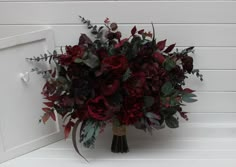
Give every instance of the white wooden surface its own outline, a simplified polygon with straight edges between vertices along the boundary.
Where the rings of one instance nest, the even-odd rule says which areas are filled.
[[[127,162],[133,165],[133,160],[143,160],[136,164],[143,166],[147,163],[154,166],[154,162],[162,166],[172,166],[177,164],[180,166],[231,166],[236,164],[235,158],[236,120],[236,40],[235,36],[236,32],[236,1],[223,0],[219,1],[215,0],[201,1],[171,1],[167,0],[159,1],[128,1],[124,0],[120,1],[70,1],[62,0],[58,1],[50,0],[2,0],[0,3],[0,38],[10,35],[14,35],[28,31],[51,27],[53,29],[55,36],[56,47],[77,44],[80,33],[88,33],[87,29],[81,24],[78,15],[88,18],[94,23],[101,24],[106,17],[110,17],[111,20],[120,23],[120,29],[124,34],[129,34],[130,29],[136,24],[139,29],[144,28],[152,31],[150,22],[154,23],[156,30],[156,35],[159,40],[168,39],[168,44],[175,43],[180,49],[192,45],[196,46],[194,58],[195,60],[195,67],[200,69],[204,76],[204,82],[202,83],[191,78],[188,82],[189,86],[196,89],[199,101],[184,108],[189,114],[190,119],[187,123],[182,120],[181,128],[174,130],[170,130],[166,129],[156,133],[164,139],[157,138],[152,146],[157,150],[137,147],[144,144],[138,140],[134,145],[131,144],[140,138],[150,141],[145,134],[131,129],[129,133],[131,142],[129,142],[135,151],[128,154],[126,161],[116,161],[117,165],[123,165]],[[76,154],[72,149],[71,142],[66,142],[66,147],[64,147],[65,143],[63,141],[53,145],[42,149],[33,153],[4,164],[4,166],[16,166],[20,164],[27,166],[31,166],[35,164],[47,166],[55,165],[60,166],[67,162],[68,166],[87,165],[83,163],[77,158]],[[111,162],[111,159],[119,160],[125,158],[109,153],[110,136],[105,134],[105,139],[100,137],[108,143],[106,149],[101,145],[97,151],[99,153],[97,158],[93,152],[89,152],[87,156],[95,157],[92,165],[99,166],[115,164]],[[158,149],[166,151],[163,155]],[[167,139],[172,139],[170,144]],[[133,139],[138,135],[138,139]],[[188,143],[187,146],[182,143]]]

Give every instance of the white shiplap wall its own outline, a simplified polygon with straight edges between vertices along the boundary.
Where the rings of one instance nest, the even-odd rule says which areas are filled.
[[[181,128],[175,131],[164,130],[164,131],[157,133],[164,136],[173,136],[177,139],[185,140],[190,139],[198,139],[202,141],[210,139],[225,139],[236,140],[236,40],[235,36],[236,32],[236,1],[230,1],[153,1],[65,1],[28,0],[26,1],[17,0],[13,1],[0,0],[0,37],[3,38],[8,36],[26,32],[32,30],[41,29],[47,27],[51,27],[54,31],[56,47],[77,44],[80,33],[88,33],[87,29],[79,21],[78,14],[90,19],[93,23],[102,24],[104,18],[108,17],[113,21],[120,23],[120,29],[124,34],[128,34],[131,28],[136,24],[139,29],[143,28],[151,30],[150,22],[154,23],[156,31],[156,35],[159,40],[168,38],[168,44],[176,43],[179,48],[190,46],[196,46],[194,58],[195,60],[195,67],[200,69],[204,76],[204,82],[202,83],[194,78],[188,81],[189,86],[197,90],[198,102],[187,106],[185,110],[189,112],[190,121],[186,122],[182,121]],[[230,149],[236,150],[235,143]],[[134,132],[132,136],[136,136]]]

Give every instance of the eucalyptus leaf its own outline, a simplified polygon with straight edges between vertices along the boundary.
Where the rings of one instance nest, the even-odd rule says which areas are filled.
[[[155,114],[156,113],[151,112],[147,112],[146,111],[145,116],[151,119],[155,119],[159,120],[160,118],[160,116]]]
[[[155,119],[149,119],[151,123],[155,124],[151,126],[154,126],[156,128],[160,127],[158,128],[162,127],[161,126],[159,121]]]
[[[166,82],[161,88],[161,92],[166,96],[167,96],[174,92],[174,88],[171,83],[172,82]]]
[[[86,57],[86,58],[87,59],[83,60],[84,64],[85,64],[91,68],[97,68],[95,67],[99,66],[100,62],[98,57],[95,55],[91,53],[89,53]]]
[[[193,103],[191,102],[196,102],[197,100],[198,99],[194,99],[186,96],[183,96],[182,99],[184,102]]]
[[[131,71],[129,67],[124,74],[122,78],[123,81],[125,81],[130,77],[132,72]]]
[[[74,63],[82,63],[84,61],[82,59],[78,58],[77,57],[74,61]]]
[[[94,135],[95,131],[95,128],[90,128],[88,132],[86,134],[83,141],[84,143],[91,139]]]

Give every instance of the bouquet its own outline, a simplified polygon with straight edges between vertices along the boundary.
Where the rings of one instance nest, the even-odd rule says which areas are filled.
[[[190,47],[179,51],[174,51],[175,43],[166,47],[166,40],[156,41],[154,27],[152,24],[153,32],[147,32],[143,29],[138,30],[135,25],[131,30],[130,37],[123,38],[116,23],[111,23],[108,18],[104,22],[104,26],[93,25],[90,21],[80,16],[83,23],[85,23],[93,36],[93,40],[85,34],[81,34],[78,44],[73,46],[66,46],[64,52],[61,48],[61,53],[55,52],[27,59],[31,61],[45,61],[52,65],[52,69],[44,70],[37,68],[31,69],[44,77],[46,81],[41,92],[45,99],[43,111],[44,111],[41,121],[46,122],[50,117],[55,120],[55,113],[61,115],[64,121],[64,131],[66,139],[73,128],[72,138],[76,150],[80,155],[76,142],[76,131],[79,126],[79,142],[88,148],[93,148],[97,137],[104,129],[108,124],[112,124],[113,130],[113,138],[111,148],[111,152],[128,152],[128,145],[126,139],[126,126],[133,126],[138,129],[150,132],[154,130],[162,128],[166,125],[170,128],[177,128],[179,125],[178,115],[187,120],[186,112],[182,111],[183,102],[196,102],[196,97],[192,89],[184,87],[185,81],[189,74],[195,75],[202,80],[202,76],[199,72],[199,70],[193,69],[193,58],[188,54],[193,52],[194,47]]]

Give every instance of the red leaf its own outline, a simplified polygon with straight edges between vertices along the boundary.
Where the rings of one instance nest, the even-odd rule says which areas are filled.
[[[154,57],[158,62],[158,63],[162,64],[165,60],[166,59],[161,53],[157,52],[155,54],[154,52]]]
[[[47,122],[50,116],[49,113],[45,113],[42,117],[42,120],[44,124]]]
[[[46,88],[47,86],[48,88],[49,82],[46,82],[43,87],[42,89],[45,90]]]
[[[129,40],[130,39],[126,38],[122,40],[118,43],[114,45],[116,46],[113,47],[117,48],[121,47],[125,42]]]
[[[187,112],[178,111],[181,117],[185,119],[187,122],[188,120]]]
[[[134,26],[131,31],[132,36],[134,36],[136,32],[137,31],[136,26]]]
[[[54,105],[54,103],[52,102],[44,102],[44,104],[48,107],[53,107]]]
[[[187,93],[192,93],[196,91],[189,88],[185,88],[183,91]]]
[[[142,35],[144,33],[144,29],[142,29],[138,31],[138,34]]]
[[[55,101],[61,98],[59,97],[61,96],[57,96],[53,95],[55,96],[51,96],[45,97],[45,98],[50,101]]]
[[[54,112],[52,111],[49,113],[51,118],[55,121],[56,121],[56,117]]]
[[[74,126],[74,123],[70,121],[69,121],[65,127],[64,126],[64,131],[65,139],[68,138],[69,135],[71,130],[71,127]]]
[[[171,45],[166,48],[164,52],[167,53],[171,52],[174,48],[176,44],[173,44]]]
[[[158,42],[156,46],[157,46],[158,49],[162,51],[165,47],[166,43],[166,39],[162,41],[160,41]]]
[[[49,108],[42,108],[43,111],[47,113],[51,112],[51,109]]]

